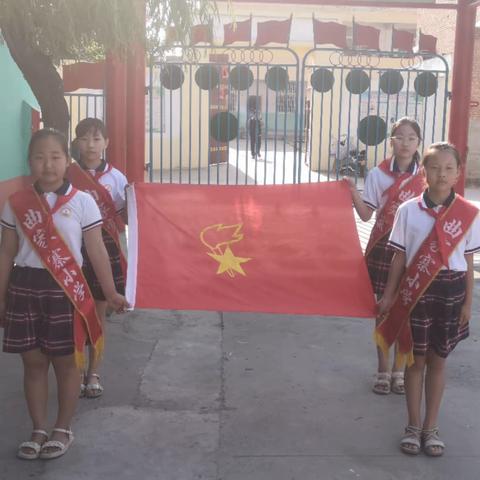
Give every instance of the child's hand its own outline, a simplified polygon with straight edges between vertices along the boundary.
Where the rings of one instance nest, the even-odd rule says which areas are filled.
[[[352,191],[356,190],[356,186],[354,181],[352,178],[344,176],[343,178],[342,176],[342,181],[344,181],[348,186],[350,190],[351,191]]]
[[[384,295],[378,302],[377,305],[377,317],[379,320],[383,320],[388,314],[392,306],[393,302],[393,298]]]
[[[464,304],[462,307],[460,314],[459,322],[460,326],[464,326],[465,325],[470,321],[471,315],[471,305]]]
[[[113,295],[108,298],[107,299],[108,306],[117,313],[124,313],[128,308],[129,310],[130,306],[127,301],[125,297],[116,292]]]

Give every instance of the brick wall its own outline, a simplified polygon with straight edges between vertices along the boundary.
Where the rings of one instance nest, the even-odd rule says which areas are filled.
[[[455,33],[456,15],[455,11],[445,10],[437,10],[419,9],[417,12],[417,23],[422,32],[423,33],[437,37],[437,52],[442,55],[453,54],[454,48]]]

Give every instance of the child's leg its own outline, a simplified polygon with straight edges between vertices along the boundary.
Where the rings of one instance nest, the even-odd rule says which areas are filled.
[[[404,356],[400,355],[397,355],[398,351],[398,345],[399,344],[395,343],[394,350],[394,360],[392,368],[392,372],[403,372],[405,369],[405,360]]]
[[[411,366],[406,368],[405,375],[405,384],[408,418],[408,425],[416,427],[421,427],[421,407],[424,375],[426,360],[424,356],[416,355],[414,357],[414,364]]]
[[[378,372],[388,372],[389,368],[389,361],[388,356],[384,353],[382,349],[377,346],[377,350],[378,368]]]
[[[398,355],[398,345],[399,344],[395,343],[394,352],[394,359],[392,369],[392,380],[391,389],[394,393],[401,394],[405,393],[404,377],[405,361],[403,355]]]
[[[85,379],[87,385],[98,385],[98,388],[96,389],[92,387],[86,392],[87,396],[94,397],[99,395],[95,392],[101,389],[98,377],[93,376],[97,374],[100,360],[95,354],[94,348],[90,347],[89,350],[89,365]],[[101,322],[104,329],[107,306],[107,302],[105,301],[95,300],[96,306],[97,314]]]
[[[439,356],[430,349],[427,354],[425,385],[426,409],[426,413],[423,428],[425,430],[429,430],[437,426],[438,415],[445,385],[445,361],[446,359]]]
[[[33,430],[46,430],[47,418],[48,386],[48,377],[49,361],[48,357],[41,352],[39,348],[21,354],[24,368],[24,388],[25,396],[29,413],[32,420]],[[47,439],[42,435],[34,432],[31,437],[32,441],[42,444]],[[25,446],[25,452],[30,453],[32,450]]]
[[[423,446],[424,451],[427,455],[436,457],[443,455],[445,445],[438,435],[437,420],[445,384],[445,358],[440,357],[430,349],[427,353],[427,365],[425,381],[426,411],[422,434]]]
[[[421,356],[415,356],[413,365],[405,370],[405,385],[408,416],[408,425],[400,442],[400,447],[403,453],[416,455],[420,452],[421,444],[421,405],[423,386],[423,381],[425,365],[425,358]]]
[[[75,363],[74,355],[66,355],[62,356],[50,357],[54,368],[57,381],[58,397],[58,412],[55,424],[55,428],[70,430],[72,419],[75,412],[78,399],[78,369]],[[69,441],[69,436],[64,433],[54,431],[49,440],[57,440],[65,444]],[[51,446],[43,450],[47,452],[58,450],[58,447]]]
[[[388,354],[385,354],[383,350],[379,347],[377,346],[378,372],[388,372],[389,370],[389,361]],[[381,322],[381,320],[377,318],[376,321],[376,327],[378,327]]]
[[[389,363],[388,352],[384,352],[381,348],[377,346],[376,348],[377,352],[377,359],[378,363],[376,379],[375,379],[373,387],[373,392],[379,394],[389,394],[391,389],[391,376],[389,372]],[[380,320],[376,318],[376,326],[378,326]]]

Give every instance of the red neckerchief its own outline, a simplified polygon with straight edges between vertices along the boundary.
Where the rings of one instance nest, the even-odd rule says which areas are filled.
[[[33,249],[39,256],[44,266],[63,290],[74,306],[74,338],[76,363],[80,367],[84,365],[84,346],[88,337],[98,356],[103,350],[103,332],[101,323],[97,315],[95,303],[81,268],[76,261],[68,246],[55,226],[53,219],[53,214],[60,210],[79,191],[73,188],[68,195],[59,195],[52,209],[46,199],[34,189],[31,185],[29,188],[17,192],[10,197],[10,204],[24,235],[29,241]]]
[[[419,168],[415,174],[408,172],[392,172],[391,167],[394,158],[390,158],[383,161],[379,166],[380,170],[395,179],[394,183],[390,187],[384,191],[383,195],[388,196],[385,204],[381,210],[377,212],[375,224],[372,229],[368,244],[365,252],[365,256],[369,255],[376,244],[391,232],[396,212],[399,206],[406,201],[417,196],[424,190],[425,184],[423,174]]]
[[[435,212],[431,209],[425,209],[421,203],[423,198],[419,197],[419,205],[436,219],[432,229],[418,250],[406,271],[400,283],[395,301],[388,315],[376,328],[375,337],[377,343],[386,353],[391,345],[397,341],[399,353],[407,356],[407,361],[410,366],[413,362],[412,341],[410,322],[410,315],[418,301],[444,266],[448,266],[448,259],[469,229],[478,213],[478,209],[457,194],[451,204],[447,207],[443,207],[439,213]]]
[[[92,175],[81,167],[78,163],[73,163],[69,168],[67,172],[68,179],[79,189],[87,192],[92,195],[100,209],[103,221],[102,227],[110,236],[114,240],[119,252],[122,270],[124,278],[126,280],[127,268],[127,262],[122,250],[120,242],[119,234],[125,230],[125,225],[121,217],[117,212],[112,197],[108,191],[99,181],[102,176],[111,171],[112,166],[107,164],[107,169],[102,172],[95,171],[95,175]]]

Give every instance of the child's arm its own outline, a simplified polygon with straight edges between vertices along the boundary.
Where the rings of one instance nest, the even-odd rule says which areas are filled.
[[[13,264],[14,258],[18,251],[18,236],[15,230],[7,228],[3,228],[1,233],[0,252],[0,327],[3,327],[6,305],[6,299],[9,279]]]
[[[118,313],[130,307],[129,306],[124,296],[120,294],[116,291],[111,268],[109,257],[102,238],[101,226],[98,226],[84,232],[83,236],[87,252],[94,270],[109,306]]]
[[[362,221],[369,221],[373,214],[373,209],[368,206],[363,200],[360,195],[357,189],[353,180],[347,177],[344,177],[344,181],[348,184],[351,194],[354,207]]]
[[[378,317],[380,318],[386,315],[392,306],[401,279],[405,271],[406,263],[406,253],[400,250],[396,250],[391,263],[389,271],[387,283],[382,297],[378,303]]]
[[[470,321],[473,296],[474,275],[473,262],[473,253],[471,254],[466,254],[465,257],[467,263],[466,282],[466,287],[465,298],[460,315],[460,325],[464,325]]]

